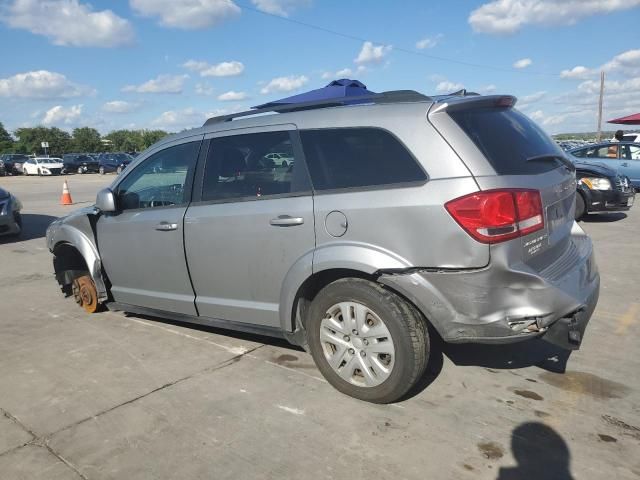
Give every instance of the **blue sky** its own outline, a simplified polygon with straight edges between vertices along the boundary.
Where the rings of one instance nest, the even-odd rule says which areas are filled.
[[[379,0],[366,2],[330,0],[93,0],[0,0],[0,45],[4,46],[0,64],[0,120],[8,130],[41,124],[68,129],[89,124],[104,133],[117,128],[161,128],[173,131],[201,125],[207,116],[234,111],[324,85],[333,77],[357,78],[373,90],[413,89],[426,93],[444,93],[463,87],[483,93],[507,93],[519,96],[519,107],[551,133],[595,131],[599,70],[606,71],[605,119],[640,112],[640,0],[489,0],[441,2]]]

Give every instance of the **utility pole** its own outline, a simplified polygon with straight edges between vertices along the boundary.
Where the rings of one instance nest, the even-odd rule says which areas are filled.
[[[604,82],[605,76],[604,71],[601,71],[600,82],[599,107],[598,105],[598,122],[597,141],[600,142],[602,134],[602,112],[603,102],[604,86]]]

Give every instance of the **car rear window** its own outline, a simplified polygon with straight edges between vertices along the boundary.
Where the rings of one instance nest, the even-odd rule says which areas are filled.
[[[403,144],[387,131],[375,128],[333,128],[329,129],[304,130],[300,133],[311,179],[315,190],[328,190],[377,186],[426,181],[427,176]]]
[[[543,155],[563,155],[562,151],[557,145],[536,123],[520,112],[511,108],[482,108],[450,112],[450,115],[481,151],[492,166],[497,174],[504,175],[535,174],[552,170],[563,164],[559,161],[549,161],[544,159],[531,161],[526,160],[530,158]]]

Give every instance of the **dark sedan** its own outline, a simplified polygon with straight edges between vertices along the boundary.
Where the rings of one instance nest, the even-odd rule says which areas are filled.
[[[621,175],[615,170],[601,163],[576,161],[575,165],[576,169],[577,189],[575,218],[577,220],[592,212],[612,212],[629,210],[635,201],[635,191],[628,177]]]
[[[99,162],[92,156],[85,154],[63,154],[64,173],[76,173],[80,174],[89,173],[97,173],[99,170]]]
[[[105,153],[100,155],[98,159],[99,163],[99,173],[102,174],[115,172],[115,173],[119,174],[134,160],[128,153]]]
[[[5,175],[19,175],[23,173],[23,164],[27,161],[29,157],[23,154],[4,154],[0,156],[0,158],[4,165]]]

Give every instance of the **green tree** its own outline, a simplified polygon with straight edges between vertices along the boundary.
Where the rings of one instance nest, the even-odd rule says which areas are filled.
[[[135,151],[139,150],[139,146],[141,143],[141,135],[139,131],[123,130],[114,130],[104,137],[111,142],[111,151]]]
[[[99,152],[102,148],[101,137],[99,132],[96,129],[88,127],[83,127],[81,128],[77,128],[73,130],[73,149],[79,152]]]
[[[59,156],[71,150],[72,143],[72,139],[70,134],[56,127],[47,128],[42,126],[31,128],[19,128],[13,133],[17,139],[16,151],[27,153],[44,154],[44,150],[40,144],[45,141],[49,143],[48,154],[54,156]]]
[[[146,149],[161,139],[168,135],[168,133],[162,130],[141,130],[141,142],[139,150],[141,151]]]
[[[8,153],[12,151],[14,142],[12,137],[6,130],[0,121],[0,153]]]

